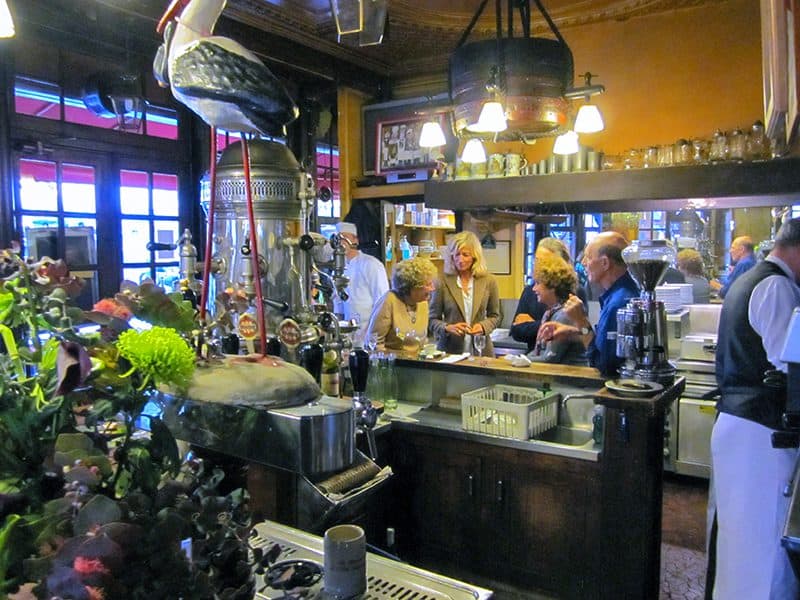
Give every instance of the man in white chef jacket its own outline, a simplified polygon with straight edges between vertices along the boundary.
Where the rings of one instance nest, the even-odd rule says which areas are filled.
[[[772,448],[771,433],[781,427],[781,417],[785,409],[786,395],[764,384],[764,372],[771,369],[788,370],[780,357],[793,309],[800,304],[800,219],[792,219],[783,225],[776,236],[774,248],[770,255],[738,278],[726,295],[720,318],[716,359],[716,374],[721,393],[717,406],[719,413],[711,437],[713,496],[716,502],[717,525],[716,558],[713,598],[717,600],[766,599],[794,599],[800,597],[800,587],[780,542],[789,500],[781,493],[792,476],[798,449]]]
[[[384,265],[376,258],[358,250],[358,238],[356,225],[348,222],[341,222],[336,225],[337,232],[350,243],[346,245],[346,266],[344,275],[350,279],[346,291],[349,296],[348,301],[343,301],[335,294],[334,299],[334,312],[343,315],[346,320],[352,319],[358,314],[359,324],[359,336],[362,336],[369,322],[373,307],[378,299],[388,292],[389,288],[388,279]]]

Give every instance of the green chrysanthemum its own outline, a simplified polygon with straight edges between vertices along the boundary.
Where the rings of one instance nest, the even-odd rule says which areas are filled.
[[[185,388],[194,371],[195,363],[194,352],[175,330],[163,327],[154,327],[145,331],[127,330],[120,335],[116,344],[121,356],[128,360],[134,369],[142,375],[143,381],[142,387],[148,383],[173,385],[180,388]]]

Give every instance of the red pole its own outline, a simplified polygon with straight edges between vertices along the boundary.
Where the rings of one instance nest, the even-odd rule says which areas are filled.
[[[210,156],[209,180],[210,184],[210,194],[207,223],[207,231],[202,282],[201,299],[199,313],[201,328],[205,327],[206,307],[207,307],[211,264],[212,245],[213,237],[216,190],[216,165],[217,143],[217,131],[215,127],[211,127]]]
[[[259,263],[255,220],[253,206],[252,196],[249,151],[246,137],[242,132],[242,156],[246,188],[246,200],[250,233],[250,238],[251,258],[253,266],[256,300],[256,309],[259,331],[259,335],[262,356],[267,356],[266,341],[266,335],[264,310]]]

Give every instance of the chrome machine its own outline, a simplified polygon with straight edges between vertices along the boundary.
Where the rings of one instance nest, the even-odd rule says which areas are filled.
[[[669,266],[675,262],[675,251],[667,240],[637,240],[621,252],[631,274],[642,290],[640,298],[630,300],[627,306],[617,311],[617,327],[616,350],[618,356],[626,360],[620,371],[622,377],[670,385],[674,381],[675,369],[668,361],[669,352],[666,314],[663,303],[655,299],[655,289]]]
[[[345,255],[346,240],[336,234],[329,240],[307,230],[308,215],[315,199],[314,183],[285,144],[268,140],[248,140],[252,204],[247,199],[241,142],[227,146],[217,164],[214,209],[209,215],[210,182],[207,176],[201,183],[201,197],[212,234],[212,250],[209,265],[208,311],[211,319],[204,323],[204,339],[208,348],[217,348],[232,338],[243,341],[246,357],[228,356],[200,369],[185,396],[161,395],[164,420],[178,437],[193,444],[259,464],[297,473],[297,505],[303,507],[297,525],[314,529],[348,517],[348,508],[358,504],[388,476],[355,448],[355,432],[365,432],[370,442],[370,454],[375,458],[372,430],[378,416],[360,386],[357,403],[320,395],[319,379],[324,351],[335,350],[341,359],[351,345],[345,334],[348,328],[322,305],[311,303],[311,287],[346,298]],[[260,278],[266,333],[258,331],[256,278]],[[195,262],[181,260],[187,271],[180,277],[194,281]],[[250,238],[250,209],[255,223],[255,242]],[[325,256],[328,251],[327,273],[315,260]],[[190,253],[191,240],[187,237],[181,247]],[[359,383],[365,386],[366,374],[359,372]],[[258,251],[256,274],[252,253]]]

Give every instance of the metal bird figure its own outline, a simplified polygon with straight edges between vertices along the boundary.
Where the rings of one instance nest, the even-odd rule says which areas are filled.
[[[285,135],[285,126],[298,116],[298,109],[281,83],[257,56],[232,39],[213,35],[213,29],[225,6],[227,0],[173,0],[158,25],[158,31],[165,33],[165,42],[159,50],[154,61],[154,73],[160,84],[170,86],[174,97],[193,111],[210,126],[227,130],[278,136]]]
[[[285,126],[298,116],[299,110],[283,86],[272,73],[254,54],[232,39],[213,35],[213,29],[225,6],[227,0],[173,0],[158,23],[157,31],[164,34],[164,42],[155,56],[153,70],[160,85],[171,87],[173,96],[211,126],[210,200],[201,301],[199,308],[201,327],[205,327],[205,321],[211,264],[213,221],[216,192],[216,128],[242,132],[242,148],[253,272],[260,273],[255,219],[253,208],[247,133],[258,133],[270,136],[285,136]],[[266,335],[261,278],[254,277],[256,308],[262,354],[266,354]]]

